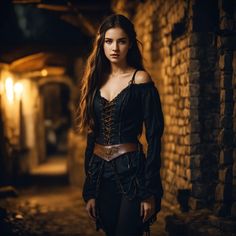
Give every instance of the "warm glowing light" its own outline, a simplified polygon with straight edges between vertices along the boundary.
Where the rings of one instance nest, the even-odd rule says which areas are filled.
[[[6,78],[5,85],[6,94],[8,101],[13,102],[14,96],[13,83],[13,79],[11,77],[7,77],[9,78]]]
[[[0,94],[4,93],[3,92],[3,88],[2,81],[0,81]]]
[[[20,99],[22,95],[23,90],[23,86],[22,83],[18,82],[16,83],[15,83],[14,87],[14,91],[16,95],[17,99]]]
[[[45,69],[41,70],[42,77],[43,76],[47,76],[48,75],[48,71]]]

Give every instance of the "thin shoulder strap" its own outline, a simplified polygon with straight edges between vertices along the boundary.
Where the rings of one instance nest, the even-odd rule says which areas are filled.
[[[138,70],[137,68],[134,73],[130,82],[130,83],[134,83],[135,76]]]

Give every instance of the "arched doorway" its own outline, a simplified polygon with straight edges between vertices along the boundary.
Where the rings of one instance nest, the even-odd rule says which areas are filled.
[[[58,79],[52,78],[44,78],[38,81],[39,86],[41,105],[41,116],[44,133],[45,155],[46,160],[49,156],[61,155],[66,155],[68,150],[67,149],[67,133],[72,124],[71,123],[71,112],[70,107],[72,91],[72,86],[71,81],[67,78],[62,78]]]

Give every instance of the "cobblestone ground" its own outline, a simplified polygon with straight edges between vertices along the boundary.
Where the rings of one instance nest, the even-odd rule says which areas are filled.
[[[0,236],[9,236],[13,235],[20,236],[80,236],[98,236],[105,235],[101,232],[96,232],[94,224],[88,217],[86,212],[84,203],[81,197],[81,190],[75,187],[63,186],[37,186],[20,189],[18,190],[19,196],[15,198],[0,199]],[[158,220],[152,227],[152,236],[166,236],[165,229],[164,219],[168,212],[165,208],[158,214]]]

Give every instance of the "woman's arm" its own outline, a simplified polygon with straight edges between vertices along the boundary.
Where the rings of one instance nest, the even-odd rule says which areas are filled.
[[[95,136],[93,132],[87,134],[87,142],[84,155],[85,159],[84,160],[85,180],[84,182],[82,195],[85,202],[88,202],[89,199],[95,198],[95,194],[96,186],[95,182],[90,174],[90,164],[92,160],[93,152],[95,141]]]
[[[160,99],[158,91],[153,82],[152,82],[147,85],[143,86],[142,93],[142,106],[143,118],[145,126],[145,134],[148,146],[147,149],[147,154],[145,166],[145,187],[147,191],[145,198],[150,200],[153,195],[156,203],[156,212],[160,211],[160,205],[161,199],[163,195],[163,189],[161,180],[160,176],[161,158],[160,153],[161,155],[161,138],[163,134],[164,128],[164,119]]]
[[[95,136],[93,132],[91,132],[87,134],[87,142],[85,150],[85,155],[84,153],[85,158],[84,162],[84,166],[86,177],[88,174],[89,164],[91,160],[92,154],[93,156],[93,152],[95,141]]]

